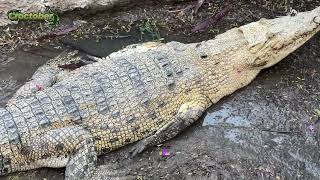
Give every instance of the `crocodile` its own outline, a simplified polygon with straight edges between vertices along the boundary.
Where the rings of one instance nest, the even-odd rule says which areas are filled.
[[[25,85],[14,98],[10,100],[4,108],[0,108],[0,174],[4,175],[12,172],[29,170],[44,167],[50,167],[55,168],[66,167],[65,176],[66,180],[81,179],[93,179],[103,172],[97,171],[97,157],[126,145],[133,144],[129,155],[134,156],[147,148],[161,143],[174,137],[197,120],[208,108],[224,97],[247,85],[258,75],[260,71],[277,63],[301,46],[320,30],[320,6],[312,11],[299,13],[294,16],[285,16],[272,19],[263,19],[227,31],[210,40],[197,43],[184,44],[179,42],[159,43],[147,43],[131,45],[104,58],[90,57],[94,61],[75,69],[64,69],[59,67],[55,61],[59,60],[69,62],[71,58],[76,61],[86,59],[76,53],[64,55],[48,63],[46,67],[39,70],[30,82]],[[30,87],[36,85],[42,88]]]

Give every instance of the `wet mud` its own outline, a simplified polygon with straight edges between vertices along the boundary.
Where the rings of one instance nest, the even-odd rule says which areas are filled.
[[[201,119],[174,139],[156,147],[150,148],[133,159],[125,158],[131,146],[128,146],[99,158],[100,169],[125,177],[148,179],[277,179],[320,179],[320,155],[319,151],[320,123],[315,123],[320,115],[316,113],[320,106],[320,34],[318,34],[307,43],[276,65],[261,72],[259,76],[249,85],[224,98],[208,110]],[[190,23],[186,20],[185,24],[177,28],[177,20],[181,25],[181,19],[189,17],[174,18],[169,16],[167,10],[185,7],[187,4],[178,4],[151,8],[145,7],[147,14],[139,16],[142,11],[137,8],[114,16],[119,19],[133,21],[130,31],[121,31],[110,39],[110,34],[97,33],[104,36],[81,39],[68,35],[56,41],[48,43],[39,47],[18,48],[9,53],[2,53],[3,60],[0,66],[0,103],[3,107],[15,90],[31,77],[34,71],[48,60],[65,50],[76,49],[97,56],[105,56],[129,44],[153,40],[155,36],[151,33],[141,33],[141,27],[148,17],[153,17],[148,12],[154,13],[160,17],[168,15],[168,24],[159,27],[159,35],[166,41],[194,42],[214,38],[215,35],[233,27],[257,20],[262,17],[271,18],[286,13],[276,7],[239,1],[243,10],[236,8],[221,22],[216,26],[201,33],[194,34],[188,33],[196,23]],[[11,174],[0,179],[63,179],[65,169],[54,169],[45,168],[36,170]],[[307,4],[290,4],[300,10],[310,10],[320,5],[317,0],[313,3]],[[168,149],[175,154],[165,158],[159,154],[164,148]],[[204,18],[206,10],[202,10],[195,21]],[[103,22],[91,20],[91,24],[98,24]]]

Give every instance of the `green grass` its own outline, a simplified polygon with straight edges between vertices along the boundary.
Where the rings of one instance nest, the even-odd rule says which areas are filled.
[[[159,32],[159,28],[157,26],[155,22],[148,20],[146,21],[145,21],[140,24],[139,25],[139,29],[141,34],[143,35],[147,35],[151,36],[153,40],[160,41],[164,40],[163,39],[162,37],[161,39],[161,36]]]
[[[320,109],[315,109],[314,112],[316,116],[320,117]]]

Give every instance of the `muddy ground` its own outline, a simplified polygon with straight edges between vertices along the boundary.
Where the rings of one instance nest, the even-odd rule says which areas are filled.
[[[320,179],[320,161],[319,146],[320,126],[316,122],[314,131],[310,127],[319,118],[320,113],[316,113],[320,108],[320,34],[316,34],[309,42],[275,66],[263,71],[250,85],[225,98],[210,108],[204,116],[196,123],[177,137],[159,147],[150,148],[133,159],[126,159],[125,155],[129,147],[113,152],[100,158],[101,169],[107,169],[120,176],[147,179]],[[2,107],[12,95],[33,73],[41,65],[64,50],[76,49],[97,56],[104,56],[129,44],[145,41],[156,40],[165,41],[195,42],[210,39],[230,28],[258,20],[262,17],[271,18],[281,15],[285,15],[290,7],[300,11],[310,10],[320,5],[320,1],[279,1],[275,3],[268,1],[246,1],[240,0],[232,3],[232,11],[219,23],[201,33],[190,33],[191,29],[198,23],[216,13],[223,5],[223,1],[215,1],[215,3],[205,4],[195,16],[191,11],[176,11],[189,6],[190,2],[163,5],[160,3],[148,4],[130,9],[125,9],[120,12],[98,12],[94,14],[87,15],[81,12],[70,12],[61,16],[61,25],[68,27],[73,21],[82,20],[87,22],[75,31],[63,36],[52,37],[46,35],[50,34],[51,28],[41,23],[21,23],[2,28],[0,34],[0,102]],[[43,169],[12,174],[0,179],[63,179],[64,169]],[[158,153],[165,147],[176,152],[174,156],[163,158]]]

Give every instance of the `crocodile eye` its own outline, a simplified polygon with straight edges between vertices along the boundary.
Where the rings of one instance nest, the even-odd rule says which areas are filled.
[[[203,53],[200,55],[201,59],[204,59],[208,57],[208,55],[204,53]]]
[[[262,67],[266,65],[267,65],[267,60],[259,58],[257,58],[253,61],[252,66],[255,67]]]

